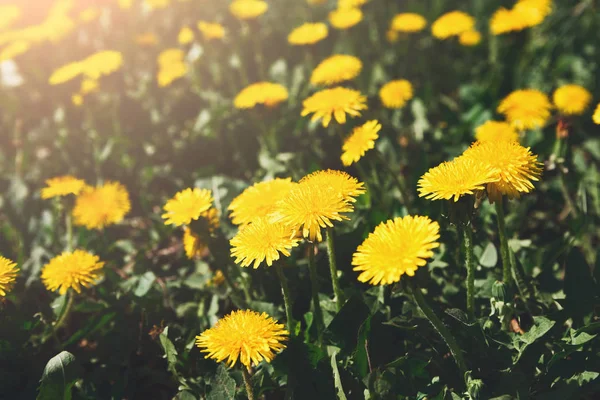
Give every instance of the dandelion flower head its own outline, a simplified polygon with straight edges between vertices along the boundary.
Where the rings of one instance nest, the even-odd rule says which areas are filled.
[[[101,229],[107,226],[121,222],[130,210],[131,206],[128,192],[122,184],[108,181],[101,185],[94,187],[86,186],[76,198],[73,214],[75,224],[86,227],[89,229]]]
[[[353,130],[352,134],[346,138],[342,147],[343,152],[341,156],[341,159],[344,166],[348,166],[360,160],[361,157],[369,150],[374,148],[375,142],[379,136],[378,132],[381,130],[381,124],[376,120],[371,120]]]
[[[58,290],[60,295],[64,295],[70,288],[81,294],[81,287],[90,288],[100,277],[104,263],[99,261],[99,257],[87,252],[83,250],[76,250],[73,252],[64,252],[50,260],[42,269],[41,278],[44,284],[49,291],[53,291]]]
[[[249,267],[252,263],[255,270],[264,260],[269,267],[280,258],[280,253],[289,258],[291,248],[296,247],[300,239],[294,236],[292,228],[284,223],[271,221],[269,218],[262,217],[254,220],[251,224],[240,227],[238,233],[230,240],[231,248],[231,256],[236,258],[235,262],[243,267]]]
[[[302,232],[302,236],[312,241],[322,241],[322,237],[321,228],[333,227],[333,221],[341,221],[349,218],[343,214],[354,211],[351,202],[343,198],[339,191],[331,187],[324,187],[316,184],[312,184],[310,181],[305,181],[295,186],[278,204],[272,220],[291,226],[294,230]]]
[[[69,175],[68,175],[66,176],[60,176],[46,180],[46,187],[41,190],[41,199],[47,199],[65,196],[71,194],[78,195],[83,189],[86,183],[82,180]]]
[[[344,124],[346,121],[346,114],[356,117],[361,115],[360,111],[367,109],[366,97],[356,90],[340,87],[336,87],[329,89],[321,90],[303,101],[303,110],[301,114],[303,116],[313,113],[311,121],[322,120],[322,126],[327,127],[331,121],[333,116],[339,124]]]
[[[501,102],[497,109],[498,112],[505,115],[507,120],[518,130],[524,130],[543,127],[550,117],[550,111],[552,106],[547,95],[535,89],[524,89],[515,91],[511,93],[505,98]]]
[[[213,200],[212,193],[209,189],[188,188],[175,194],[173,198],[167,201],[164,207],[165,213],[161,216],[165,221],[165,225],[176,225],[174,226],[188,225],[193,221],[197,220],[212,206]]]
[[[356,57],[349,55],[334,55],[322,61],[313,71],[310,80],[313,85],[331,85],[336,84],[356,78],[361,71],[363,66],[361,60]]]
[[[490,202],[494,202],[500,200],[502,195],[506,195],[509,199],[518,198],[521,193],[530,193],[534,188],[533,181],[538,181],[541,175],[542,170],[541,163],[538,162],[537,156],[531,153],[530,149],[522,146],[516,142],[502,141],[493,141],[489,142],[476,142],[462,154],[461,158],[469,159],[479,163],[486,164],[495,170],[496,180],[487,184],[487,191]]]
[[[475,133],[476,140],[481,142],[492,141],[513,141],[517,142],[520,140],[517,132],[511,124],[501,121],[488,121],[476,128]]]
[[[230,217],[233,223],[237,225],[243,225],[251,223],[254,219],[271,215],[276,209],[277,202],[289,193],[289,191],[298,183],[292,182],[291,178],[278,178],[271,180],[257,183],[247,188],[231,202],[228,208],[231,212]]]
[[[293,45],[309,45],[314,44],[324,39],[328,36],[328,29],[326,24],[322,23],[304,23],[304,24],[294,29],[288,36],[288,42]]]
[[[472,195],[479,191],[484,190],[487,184],[491,182],[498,181],[497,172],[493,167],[487,164],[463,157],[459,157],[449,162],[444,162],[437,166],[432,168],[422,176],[418,182],[418,187],[419,197],[424,197],[430,200],[452,200],[456,203],[463,195]]]
[[[564,85],[555,90],[553,97],[554,104],[560,112],[566,115],[582,115],[589,105],[592,99],[592,96],[590,92],[582,86],[570,84],[571,85]]]
[[[431,27],[433,36],[439,39],[446,39],[453,36],[457,36],[465,32],[473,30],[475,26],[475,19],[470,15],[461,11],[451,11],[441,16],[435,20]]]
[[[256,18],[266,12],[268,8],[268,3],[264,1],[260,0],[234,0],[229,7],[230,12],[236,17],[241,20],[252,19]]]
[[[16,264],[9,259],[2,256],[0,256],[0,298],[5,296],[11,290],[16,278],[18,271]]]
[[[178,43],[182,45],[188,44],[193,42],[194,38],[194,32],[189,27],[185,26],[184,25],[179,32],[178,37]]]
[[[408,100],[412,99],[413,95],[413,88],[411,83],[406,80],[394,80],[383,85],[379,92],[379,96],[384,106],[391,109],[402,108]]]
[[[360,22],[363,18],[363,12],[359,8],[355,7],[350,7],[346,8],[339,8],[329,13],[329,20],[331,24],[334,28],[343,30],[348,29],[354,26]]]
[[[357,197],[365,193],[366,191],[364,184],[344,171],[332,170],[320,170],[307,175],[301,179],[299,183],[333,190],[344,200],[350,202],[355,202]]]
[[[175,80],[184,76],[187,72],[187,66],[184,62],[185,53],[181,49],[171,48],[163,51],[159,54],[157,60],[158,66],[157,79],[159,87],[164,87],[169,85]]]
[[[352,260],[353,270],[361,272],[357,279],[361,282],[367,282],[373,285],[384,285],[398,282],[403,275],[414,276],[418,268],[426,265],[428,259],[433,256],[433,249],[439,247],[439,224],[424,216],[406,216],[383,222],[379,225],[374,230],[357,249]]]
[[[234,106],[239,109],[252,108],[259,104],[262,104],[269,107],[275,106],[288,99],[288,92],[286,88],[279,84],[268,82],[260,82],[249,85],[238,94],[234,100]]]
[[[419,14],[413,13],[401,13],[395,15],[391,23],[391,30],[398,32],[418,32],[423,30],[427,24],[427,22],[425,18]]]
[[[481,42],[481,35],[478,31],[474,30],[469,30],[471,31],[466,31],[460,34],[459,37],[459,43],[464,46],[475,46]]]
[[[225,29],[222,24],[216,23],[212,23],[205,21],[199,21],[197,25],[199,30],[202,34],[206,40],[217,39],[222,39],[225,35]]]
[[[367,3],[369,1],[367,0],[338,0],[337,5],[338,9],[341,8],[356,8],[361,6]]]
[[[196,337],[196,345],[206,354],[206,358],[212,358],[217,362],[226,361],[230,368],[234,366],[238,360],[249,370],[252,364],[256,365],[262,361],[271,362],[279,351],[286,347],[284,343],[288,338],[289,334],[282,324],[278,324],[275,320],[265,313],[260,313],[250,310],[237,310],[219,320],[215,326],[205,331],[200,335]]]
[[[593,119],[594,123],[600,125],[600,102],[597,106],[593,115]]]

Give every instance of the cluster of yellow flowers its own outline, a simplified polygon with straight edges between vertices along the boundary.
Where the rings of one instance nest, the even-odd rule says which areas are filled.
[[[492,17],[490,21],[490,30],[494,35],[498,35],[515,31],[520,31],[541,24],[544,20],[552,11],[552,0],[518,0],[511,10],[503,7],[497,10]]]
[[[161,52],[158,57],[158,63],[159,69],[157,73],[157,77],[158,85],[162,87],[167,86],[175,80],[185,75],[188,69],[184,61],[185,54],[182,49],[172,48]]]

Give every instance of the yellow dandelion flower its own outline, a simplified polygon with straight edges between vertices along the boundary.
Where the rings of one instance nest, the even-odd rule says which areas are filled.
[[[307,3],[311,5],[320,5],[325,4],[327,0],[307,0]]]
[[[436,20],[434,22],[431,27],[433,36],[439,39],[446,39],[453,36],[457,36],[464,32],[473,30],[475,26],[475,19],[468,14],[460,11],[453,11],[442,15]]]
[[[496,169],[486,163],[479,162],[468,158],[460,157],[449,162],[445,162],[431,169],[422,176],[418,182],[418,187],[419,197],[424,197],[430,200],[453,200],[457,202],[461,196],[474,194],[478,191],[484,190],[487,184],[499,180]]]
[[[433,256],[433,249],[439,247],[439,224],[424,216],[406,216],[383,222],[379,225],[374,230],[357,249],[352,260],[353,270],[361,272],[357,279],[361,282],[367,282],[373,285],[384,285],[398,282],[403,275],[414,276],[418,268],[426,265],[428,259]]]
[[[322,61],[313,71],[310,80],[312,85],[331,85],[354,79],[360,74],[363,66],[361,60],[356,57],[348,55],[333,55]]]
[[[329,20],[332,26],[335,28],[343,30],[348,29],[354,26],[360,22],[363,18],[363,14],[360,9],[355,7],[356,8],[340,8],[329,13]]]
[[[143,46],[147,46],[149,47],[154,46],[158,44],[158,39],[157,37],[154,33],[148,32],[147,33],[141,34],[135,36],[135,41],[138,45]]]
[[[268,82],[259,82],[250,85],[243,89],[234,99],[234,107],[241,109],[252,108],[259,104],[262,104],[268,107],[273,107],[288,99],[288,92],[286,88],[280,84]]]
[[[501,195],[506,195],[509,199],[518,198],[521,193],[528,193],[534,189],[533,181],[538,181],[542,171],[542,164],[537,161],[537,156],[531,153],[530,149],[522,146],[516,142],[500,141],[494,141],[490,142],[475,142],[470,148],[465,151],[461,157],[470,160],[487,165],[494,169],[496,178],[495,181],[487,184],[488,197],[491,203],[501,199]]]
[[[212,358],[217,362],[226,361],[230,368],[234,366],[238,360],[249,370],[252,364],[257,365],[262,361],[271,362],[279,351],[286,347],[284,343],[288,338],[289,334],[282,324],[278,324],[275,320],[265,313],[260,313],[250,310],[237,310],[217,321],[215,326],[205,331],[200,335],[196,337],[196,344],[203,353],[207,353],[206,358]]]
[[[292,228],[284,223],[278,222],[274,222],[267,218],[259,218],[254,220],[251,225],[241,226],[238,232],[230,241],[231,247],[231,256],[236,258],[235,262],[243,267],[249,267],[252,263],[255,270],[265,260],[268,267],[272,266],[273,262],[280,259],[280,253],[289,258],[291,248],[298,246],[300,238],[294,237]]]
[[[194,38],[194,32],[188,27],[186,26],[181,28],[178,35],[178,43],[182,45],[188,44],[193,42]]]
[[[193,259],[196,257],[201,255],[207,247],[206,238],[199,234],[194,232],[187,227],[184,227],[183,245],[186,255],[189,259]],[[218,210],[212,207],[200,215],[199,219],[204,219],[207,229],[202,234],[209,235],[219,228],[220,224]]]
[[[550,111],[552,106],[547,95],[537,90],[531,89],[518,90],[511,93],[505,98],[501,102],[497,109],[498,112],[505,115],[507,120],[518,130],[523,130],[543,127],[550,117]]]
[[[52,74],[49,79],[49,83],[52,85],[57,85],[71,80],[82,74],[84,66],[82,62],[72,62],[61,67],[55,70]]]
[[[470,30],[462,33],[459,36],[459,43],[464,46],[474,46],[480,43],[481,41],[481,35],[478,31],[474,30]]]
[[[41,278],[48,291],[53,291],[58,290],[60,295],[66,294],[69,289],[74,289],[77,293],[81,293],[81,287],[90,288],[101,276],[104,263],[99,261],[99,257],[82,250],[76,250],[73,252],[64,252],[60,255],[53,258],[42,268]]]
[[[90,93],[98,90],[99,84],[97,80],[87,78],[82,81],[80,91],[81,94],[88,94]]]
[[[395,80],[387,83],[380,89],[379,96],[383,104],[387,108],[402,108],[413,96],[413,88],[410,82],[406,80]]]
[[[344,124],[346,121],[346,114],[355,117],[361,115],[360,111],[367,109],[366,96],[362,95],[359,91],[341,87],[336,87],[331,89],[326,89],[318,92],[303,101],[303,110],[300,116],[306,116],[309,114],[314,113],[310,121],[316,121],[322,119],[322,125],[327,128],[333,116],[339,124]]]
[[[212,193],[209,189],[189,188],[175,194],[173,198],[167,201],[164,207],[165,212],[162,216],[165,221],[165,225],[173,225],[178,226],[191,224],[189,223],[200,218],[204,212],[211,208],[213,201]]]
[[[395,15],[391,23],[391,30],[398,32],[418,32],[423,30],[427,24],[426,19],[422,16],[418,14],[414,13],[401,13]]]
[[[171,48],[160,53],[157,60],[159,67],[157,74],[157,79],[159,87],[164,87],[170,85],[175,80],[184,76],[187,72],[187,66],[184,62],[185,53],[179,49]]]
[[[207,286],[219,286],[225,282],[225,277],[222,271],[223,270],[216,270],[214,274],[214,275],[208,283],[207,281]]]
[[[197,25],[199,30],[202,34],[205,40],[218,39],[222,39],[225,35],[225,28],[221,24],[217,23],[212,23],[205,21],[199,21]]]
[[[555,90],[553,97],[553,102],[557,109],[562,113],[566,115],[582,115],[589,105],[592,99],[591,93],[582,86],[569,84],[571,85],[564,85]]]
[[[519,0],[514,6],[512,10],[514,15],[521,25],[521,29],[532,27],[541,24],[544,20],[551,12],[552,9],[550,0]]]
[[[504,8],[500,8],[493,14],[490,20],[490,30],[493,35],[498,35],[507,33],[513,31],[522,29],[522,26],[517,17],[513,12],[514,11]]]
[[[29,50],[31,46],[31,42],[20,40],[16,40],[18,41],[13,42],[5,47],[0,52],[0,62],[13,59],[18,56],[25,53]]]
[[[73,104],[74,105],[78,107],[82,105],[84,101],[84,99],[82,95],[80,94],[74,94],[73,96],[72,94],[71,100]]]
[[[231,202],[228,208],[231,212],[230,217],[233,224],[240,225],[250,224],[254,219],[269,216],[275,211],[277,202],[287,195],[292,188],[297,184],[289,178],[282,179],[278,178],[271,180],[257,183],[247,188]]]
[[[345,201],[352,202],[356,202],[355,198],[365,193],[366,191],[364,184],[348,174],[346,172],[328,169],[330,170],[320,170],[307,175],[300,180],[300,184],[308,185],[318,187],[324,189],[329,189],[333,190]]]
[[[85,182],[72,176],[67,175],[53,178],[46,180],[46,187],[41,190],[41,199],[49,199],[54,197],[58,197],[65,196],[71,194],[78,195],[84,188]]]
[[[593,115],[593,119],[594,123],[600,125],[600,103],[599,103],[595,110],[595,111]]]
[[[253,19],[263,14],[267,11],[268,7],[267,2],[260,0],[235,0],[229,5],[229,9],[232,14],[239,19],[245,20],[246,19]]]
[[[14,262],[7,258],[0,256],[0,298],[5,296],[12,288],[16,279],[17,274],[19,270]]]
[[[476,140],[481,142],[492,141],[513,141],[518,142],[519,138],[518,134],[511,124],[501,121],[488,121],[476,128],[475,133]]]
[[[121,68],[123,61],[123,54],[117,51],[108,50],[104,51],[101,51],[91,55],[82,61],[83,67],[82,73],[89,78],[95,80],[99,79],[101,76],[105,76],[110,74]]]
[[[305,182],[297,185],[278,203],[277,208],[273,216],[273,221],[281,222],[294,228],[294,231],[301,231],[303,236],[312,241],[322,241],[322,237],[321,228],[329,227],[333,227],[332,221],[340,221],[349,219],[342,213],[353,212],[353,207],[350,202],[346,200],[340,195],[339,191],[329,187],[322,187]]]
[[[294,29],[288,36],[288,42],[293,45],[309,45],[314,44],[324,39],[328,36],[328,30],[327,26],[323,23],[306,23]]]
[[[125,187],[121,183],[108,181],[102,185],[94,187],[85,187],[77,197],[73,211],[74,221],[76,225],[84,226],[90,229],[101,229],[109,225],[116,224],[122,221],[131,208],[129,195]]]
[[[355,128],[350,136],[346,138],[342,147],[343,152],[341,156],[341,160],[344,166],[348,166],[360,160],[368,150],[373,149],[379,136],[378,132],[381,130],[381,124],[376,120],[371,120],[360,126]]]
[[[340,8],[354,8],[359,7],[367,3],[369,1],[367,0],[338,0],[337,7]]]

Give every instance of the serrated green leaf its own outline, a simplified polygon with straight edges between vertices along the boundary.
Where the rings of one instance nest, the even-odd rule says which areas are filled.
[[[207,400],[231,400],[235,398],[236,386],[235,380],[230,376],[227,368],[222,364],[220,364],[217,371],[216,375],[211,382],[211,390],[207,397]]]

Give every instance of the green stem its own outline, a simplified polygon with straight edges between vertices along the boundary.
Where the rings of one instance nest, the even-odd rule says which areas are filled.
[[[463,243],[465,252],[465,265],[467,272],[467,313],[470,319],[473,320],[475,312],[474,291],[474,286],[475,266],[473,260],[473,244],[472,229],[470,225],[463,225],[461,227],[463,239]]]
[[[382,153],[377,149],[372,150],[380,160],[384,167],[388,173],[392,178],[400,192],[402,202],[408,211],[409,209],[409,198],[407,193],[406,188],[402,175],[397,173],[393,170],[385,159]]]
[[[69,251],[68,252],[72,251],[72,244],[73,230],[72,217],[71,213],[67,210],[65,212],[66,238],[66,251]]]
[[[328,227],[326,230],[327,247],[328,253],[329,263],[333,289],[336,299],[336,306],[339,313],[345,300],[343,292],[340,287],[338,278],[337,273],[337,267],[335,254],[334,239],[334,231],[332,227]]]
[[[282,267],[280,262],[275,262],[275,269],[280,281],[284,303],[288,329],[290,336],[294,335],[293,327],[292,306],[290,293],[288,284]]]
[[[576,218],[578,217],[578,213],[573,200],[569,192],[568,186],[566,180],[566,176],[564,172],[563,167],[559,165],[560,173],[560,185],[562,194],[565,201],[573,217]]]
[[[308,267],[311,281],[312,291],[312,298],[314,310],[315,323],[317,331],[317,335],[320,341],[322,330],[324,324],[323,315],[319,300],[319,294],[318,277],[316,268],[314,251],[315,249],[315,244],[311,243],[308,248],[309,252]]]
[[[249,373],[247,369],[246,368],[242,368],[242,374],[247,394],[248,400],[254,400],[254,394],[252,389],[251,378]]]
[[[427,303],[420,289],[414,284],[412,279],[406,279],[407,285],[412,292],[414,299],[418,306],[445,342],[454,358],[463,379],[465,379],[465,375],[467,371],[466,364],[463,357],[462,352],[450,330],[447,328]]]
[[[65,306],[64,306],[61,314],[54,326],[54,329],[57,330],[61,328],[66,322],[71,310],[74,303],[74,297],[73,293],[70,289],[67,293],[67,302]]]
[[[497,215],[499,236],[500,242],[500,250],[503,269],[502,268],[503,274],[502,273],[503,281],[506,285],[511,285],[511,270],[510,255],[508,246],[508,242],[506,232],[505,221],[505,217],[503,205],[503,198],[501,198],[495,202],[495,207]]]

